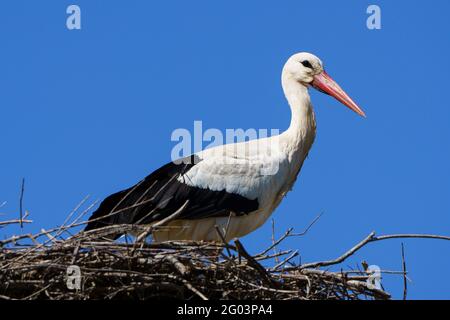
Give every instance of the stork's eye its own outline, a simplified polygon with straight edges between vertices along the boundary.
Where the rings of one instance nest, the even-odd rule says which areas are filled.
[[[304,60],[306,61],[301,61],[301,63],[304,67],[313,69],[312,65],[311,64],[308,60]]]

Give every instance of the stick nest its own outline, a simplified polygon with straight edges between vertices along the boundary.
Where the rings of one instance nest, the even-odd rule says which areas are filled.
[[[235,239],[233,243],[177,242],[154,243],[142,241],[134,242],[114,242],[101,240],[104,236],[118,228],[126,233],[137,226],[114,226],[64,237],[75,224],[35,234],[15,236],[0,241],[0,299],[48,299],[52,300],[73,299],[195,299],[288,299],[319,299],[342,300],[367,299],[389,299],[390,295],[367,282],[369,274],[364,271],[356,272],[332,272],[310,267],[313,264],[295,265],[292,261],[298,254],[295,250],[278,251],[277,245],[292,234],[292,228],[259,254],[250,255],[239,240]]]

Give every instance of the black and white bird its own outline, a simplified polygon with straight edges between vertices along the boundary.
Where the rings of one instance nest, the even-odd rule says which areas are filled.
[[[291,120],[289,128],[279,135],[266,138],[219,146],[204,150],[184,159],[166,164],[152,173],[133,187],[114,194],[105,199],[91,217],[85,231],[115,224],[137,224],[152,225],[178,212],[176,218],[169,221],[165,228],[156,228],[152,235],[155,241],[178,240],[195,240],[216,241],[220,240],[216,225],[223,229],[227,241],[236,237],[241,237],[255,230],[264,223],[291,189],[314,141],[316,132],[315,116],[307,89],[312,87],[333,97],[360,115],[365,116],[364,112],[355,103],[324,70],[321,60],[310,53],[303,52],[292,55],[284,65],[281,78],[283,90],[291,109]]]

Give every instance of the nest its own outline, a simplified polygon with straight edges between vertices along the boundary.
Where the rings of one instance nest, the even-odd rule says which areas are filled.
[[[294,250],[279,251],[276,247],[287,237],[295,235],[291,229],[260,253],[251,256],[237,238],[231,243],[177,242],[153,243],[139,237],[133,241],[114,242],[102,240],[104,236],[117,231],[125,232],[136,231],[137,226],[121,225],[73,234],[73,229],[82,224],[76,222],[36,234],[15,235],[0,242],[0,299],[42,299],[59,300],[106,299],[181,299],[185,300],[230,299],[248,300],[261,299],[303,300],[316,299],[341,300],[370,299],[390,299],[390,294],[368,282],[370,275],[367,271],[333,272],[323,270],[318,267],[338,263],[345,258],[300,265],[295,265],[292,261],[299,253]],[[0,222],[0,226],[29,222],[25,219]]]
[[[419,238],[450,240],[449,236],[426,234],[396,234],[376,236],[373,232],[339,257],[329,260],[299,264],[293,262],[298,255],[298,250],[278,250],[279,245],[288,237],[304,236],[320,216],[315,219],[302,233],[294,233],[292,228],[288,230],[276,241],[273,231],[271,244],[260,253],[250,255],[238,238],[226,243],[226,231],[216,227],[221,242],[175,242],[155,243],[147,240],[155,228],[165,228],[170,220],[176,218],[183,208],[150,227],[134,225],[117,225],[80,233],[78,229],[88,222],[81,219],[95,206],[95,202],[79,213],[89,197],[86,197],[67,217],[61,226],[35,234],[14,235],[0,240],[0,299],[45,299],[56,300],[69,299],[73,300],[92,299],[162,299],[166,298],[187,300],[228,299],[253,300],[257,299],[310,300],[314,299],[339,300],[374,299],[390,299],[390,295],[379,284],[380,272],[374,277],[373,270],[364,262],[355,270],[333,272],[321,268],[339,265],[369,243],[388,239]],[[23,179],[20,200],[20,219],[0,221],[0,229],[32,222],[22,211],[24,184]],[[407,275],[404,248],[402,243],[402,271],[383,271],[403,275],[403,299],[407,297]],[[116,233],[140,235],[132,240],[126,237],[121,241],[104,241]]]

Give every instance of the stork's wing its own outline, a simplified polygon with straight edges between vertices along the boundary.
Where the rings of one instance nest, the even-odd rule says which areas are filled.
[[[106,198],[90,218],[85,230],[90,230],[113,224],[146,224],[163,219],[171,215],[185,204],[188,199],[189,201],[186,207],[178,217],[178,219],[196,219],[221,216],[229,216],[230,212],[240,215],[252,212],[258,209],[258,199],[249,199],[241,195],[227,192],[226,190],[214,191],[204,187],[197,187],[184,182],[179,178],[203,161],[194,155],[176,163],[171,162],[158,169],[134,186],[130,188],[116,193]]]

